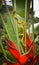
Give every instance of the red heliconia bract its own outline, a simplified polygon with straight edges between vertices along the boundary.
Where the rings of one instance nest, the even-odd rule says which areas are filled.
[[[33,65],[34,62],[34,64],[38,61],[38,57],[36,57],[38,56],[34,57],[34,44],[30,39],[27,33],[26,34],[26,42],[28,50],[29,50],[31,46],[32,48],[29,54],[25,55],[20,55],[20,53],[13,42],[10,40],[6,39],[6,40],[8,44],[8,49],[12,56],[14,56],[14,57],[17,61],[17,63],[11,63],[7,61],[7,65],[25,65],[27,63],[28,59],[31,59],[32,62],[28,62],[30,63],[27,65]]]
[[[30,39],[27,33],[26,34],[26,41],[27,47],[29,50],[31,46],[32,47],[31,51],[29,55],[30,59],[33,59],[34,55],[34,44]]]
[[[34,44],[30,39],[28,34],[26,32],[26,40],[27,48],[30,48],[32,45],[32,50],[34,53]]]
[[[11,41],[7,39],[6,39],[7,43],[9,43],[8,48],[9,51],[12,54],[12,56],[14,56],[15,59],[19,62],[19,64],[21,64],[21,65],[25,64],[28,61],[28,58],[29,58],[29,54],[28,55],[20,55],[19,51],[17,49],[12,41]],[[9,45],[11,45],[9,46]],[[10,47],[10,46],[12,46]]]
[[[8,46],[8,49],[11,52],[12,56],[14,56],[18,60],[20,56],[20,54],[15,45],[13,42],[7,39],[6,39],[7,42],[10,46]],[[11,47],[10,47],[11,46]]]

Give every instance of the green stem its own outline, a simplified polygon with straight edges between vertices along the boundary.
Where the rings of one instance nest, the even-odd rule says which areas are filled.
[[[30,37],[30,23],[29,25],[29,30],[28,28],[29,35]]]
[[[15,26],[16,32],[15,30],[17,39],[17,46],[20,53],[20,42],[18,32],[18,25],[16,19],[15,22]],[[14,0],[14,8],[16,11],[16,0]],[[18,15],[16,14],[15,12],[14,16]]]
[[[34,21],[33,10],[33,0],[32,1],[32,39],[34,42]]]
[[[26,52],[24,53],[23,51],[24,54],[22,55],[26,55],[29,54],[32,48],[32,45],[29,50]],[[25,46],[22,42],[21,44],[25,47]]]
[[[17,41],[17,45],[19,52],[20,50],[20,42],[18,32],[18,26],[16,20],[15,22],[16,32],[15,30],[16,33]]]
[[[5,28],[10,39],[11,39],[11,37],[8,31],[7,26],[6,26],[3,18],[1,14],[0,14],[4,27]]]
[[[16,63],[7,58],[6,53],[4,49],[0,38],[0,45],[2,49],[4,56],[6,60],[12,63]]]
[[[16,35],[15,31],[15,27],[14,24],[15,24],[13,19],[13,15],[12,17],[13,14],[11,15],[9,10],[6,4],[5,0],[4,0],[5,6],[7,10],[7,12],[9,16],[10,21],[12,25],[12,27],[14,31],[15,35]]]
[[[22,54],[25,55],[29,54],[32,49],[32,47],[30,47],[30,48],[26,53]]]
[[[30,35],[30,27],[28,30],[29,32],[29,37]]]
[[[14,10],[16,10],[16,0],[14,0]]]
[[[32,17],[32,40],[34,41],[34,22],[33,21],[34,21]]]
[[[27,16],[27,0],[26,0],[25,5],[25,32],[24,30],[25,36],[25,53],[27,49],[26,40],[26,28]]]

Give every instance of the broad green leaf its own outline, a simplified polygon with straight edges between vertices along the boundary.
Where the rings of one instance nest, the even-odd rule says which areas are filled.
[[[10,14],[10,16],[7,14],[5,14],[4,17],[2,17],[3,20],[2,21],[4,25],[6,31],[10,40],[12,40],[17,46],[17,42],[16,33],[16,29],[15,24],[16,26],[15,22],[16,22],[13,16],[13,14]],[[18,18],[19,22],[24,20],[24,18],[23,18],[18,15],[15,16]],[[18,26],[19,26],[19,25],[18,24]]]
[[[12,40],[15,44],[16,42],[16,38],[13,27],[12,28],[11,20],[10,20],[9,16],[5,18],[8,18],[6,19],[2,17],[2,21],[4,25],[6,31],[10,40]],[[12,21],[13,23],[13,19]],[[6,21],[5,22],[5,20],[6,20]],[[15,24],[13,24],[13,25],[14,25]]]

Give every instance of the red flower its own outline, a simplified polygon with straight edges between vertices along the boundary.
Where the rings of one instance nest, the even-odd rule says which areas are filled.
[[[27,47],[29,50],[31,46],[32,48],[32,49],[29,55],[30,59],[33,59],[34,55],[34,44],[30,39],[27,33],[26,34],[26,41]]]
[[[7,39],[6,40],[8,44],[8,49],[12,56],[14,56],[14,57],[17,61],[17,63],[13,63],[7,62],[8,65],[25,65],[27,62],[29,58],[30,58],[32,62],[28,62],[30,63],[27,65],[33,65],[33,62],[34,64],[38,61],[38,57],[36,57],[38,56],[34,57],[34,44],[30,39],[27,33],[26,34],[26,41],[28,50],[29,50],[31,46],[32,48],[29,54],[27,55],[20,55],[19,51],[18,50],[13,42]],[[34,61],[35,61],[36,62],[34,62]]]
[[[33,60],[30,62],[28,62],[28,65],[35,65],[38,61],[38,56],[34,56]],[[22,65],[24,64],[15,63],[11,63],[7,61],[7,65]]]
[[[20,56],[20,54],[15,45],[13,42],[7,39],[6,40],[9,45],[8,44],[8,49],[12,55],[13,56],[18,60]]]
[[[27,33],[26,34],[26,41],[28,50],[32,45],[32,49],[29,55],[29,57],[31,60],[31,62],[27,65],[32,65],[37,63],[38,59],[38,56],[34,56],[34,42],[31,41]]]
[[[32,45],[32,51],[34,51],[34,44],[30,39],[28,34],[26,32],[26,42],[28,50]]]
[[[11,56],[15,56],[14,57],[18,62],[19,64],[23,65],[28,61],[29,55],[30,54],[26,55],[20,55],[20,54],[13,42],[7,39],[6,40],[9,45],[8,44],[8,48],[9,52],[13,55]]]

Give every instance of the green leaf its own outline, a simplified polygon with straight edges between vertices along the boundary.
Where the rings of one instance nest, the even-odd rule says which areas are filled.
[[[13,42],[16,43],[16,37],[14,32],[14,29],[13,30],[12,23],[11,22],[13,22],[12,17],[11,17],[11,20],[9,16],[7,16],[6,18],[1,16],[2,19],[2,21],[4,25],[4,27],[8,35],[9,39],[12,40]],[[7,19],[6,19],[7,18]],[[5,20],[6,20],[6,21]],[[14,24],[13,25],[14,25]]]
[[[8,50],[5,50],[7,58],[14,62],[17,62],[17,60],[12,56]],[[4,51],[0,50],[0,54],[3,54],[3,52]]]
[[[18,61],[11,55],[9,51],[6,50],[7,59],[8,57],[11,61],[16,62]]]

